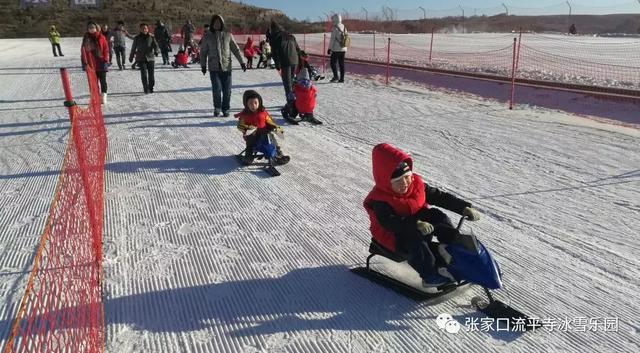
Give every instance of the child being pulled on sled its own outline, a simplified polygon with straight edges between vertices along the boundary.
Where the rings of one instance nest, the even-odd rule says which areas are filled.
[[[293,92],[295,96],[295,107],[302,121],[306,121],[318,125],[323,123],[314,117],[313,112],[316,104],[317,90],[314,84],[309,78],[307,70],[302,67],[296,78],[296,80],[293,86]]]
[[[192,41],[191,40],[190,45],[188,48],[188,52],[191,59],[191,63],[195,64],[200,63],[200,47],[194,42],[196,41]]]
[[[187,63],[188,65],[189,56],[185,48],[181,47],[180,47],[177,54],[174,56],[175,60],[170,64],[175,68],[180,67],[188,68]]]
[[[471,204],[451,194],[426,184],[418,174],[414,173],[412,159],[404,152],[386,143],[375,145],[372,154],[372,166],[375,185],[363,202],[370,220],[370,229],[374,241],[391,252],[407,254],[409,265],[417,271],[421,278],[424,287],[437,286],[451,281],[448,273],[437,271],[442,268],[429,246],[434,235],[440,243],[447,244],[456,242],[459,232],[446,214],[433,206],[441,207],[464,216],[473,222],[480,218],[479,212],[473,208]]]
[[[275,124],[264,107],[262,98],[259,93],[253,90],[246,90],[243,95],[243,104],[244,108],[241,112],[233,115],[239,119],[237,127],[243,134],[243,137],[246,143],[246,149],[243,158],[243,162],[248,165],[252,163],[254,158],[254,149],[260,138],[266,138],[269,134],[276,148],[275,164],[282,165],[289,162],[290,157],[283,154],[281,147],[278,144],[273,132],[276,131],[282,133],[282,128]],[[247,134],[248,130],[256,129],[252,133]]]

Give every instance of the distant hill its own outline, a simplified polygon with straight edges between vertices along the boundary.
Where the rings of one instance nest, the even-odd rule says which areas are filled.
[[[594,34],[617,33],[636,34],[640,33],[640,14],[586,15],[520,16],[510,16],[503,15],[491,16],[455,17],[436,19],[397,21],[367,22],[359,20],[346,20],[345,22],[350,30],[373,31],[400,33],[422,33],[430,31],[432,27],[441,32],[462,32],[464,27],[464,32],[504,32],[517,31],[521,28],[526,31],[543,32],[554,32],[567,33],[571,24],[575,24],[579,34]]]
[[[43,37],[47,36],[49,26],[55,24],[63,36],[79,36],[86,31],[86,24],[88,19],[92,19],[101,24],[107,23],[112,26],[119,20],[124,20],[129,31],[136,32],[140,22],[154,23],[160,19],[169,26],[172,31],[178,31],[189,18],[198,27],[202,27],[205,23],[209,23],[211,15],[215,13],[221,14],[225,19],[227,26],[240,29],[265,31],[271,18],[275,18],[289,29],[296,30],[302,30],[302,25],[310,30],[309,25],[293,22],[281,12],[277,10],[260,8],[226,0],[202,0],[198,1],[178,0],[102,0],[99,8],[70,8],[68,0],[49,1],[53,4],[45,8],[34,7],[26,9],[20,9],[19,0],[0,0],[0,38],[33,37]]]

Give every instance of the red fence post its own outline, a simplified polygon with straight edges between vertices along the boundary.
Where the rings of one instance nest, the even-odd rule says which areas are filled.
[[[68,109],[69,117],[72,122],[75,112],[75,103],[73,100],[68,73],[67,68],[60,68],[60,71],[62,82],[65,98],[64,104]]]
[[[322,72],[325,73],[325,56],[327,51],[326,48],[326,33],[323,33],[323,43],[322,60]]]
[[[431,37],[429,53],[429,64],[431,64],[432,60],[432,51],[434,35],[434,27],[432,27],[431,33]]]
[[[513,52],[512,71],[512,75],[511,92],[509,104],[510,111],[513,107],[515,88],[515,82],[516,62],[516,44],[517,40],[518,39],[514,38],[513,47]]]
[[[390,70],[390,48],[391,38],[388,38],[388,44],[387,49],[388,47],[387,54],[387,65],[386,78],[386,82],[387,86],[389,82]]]

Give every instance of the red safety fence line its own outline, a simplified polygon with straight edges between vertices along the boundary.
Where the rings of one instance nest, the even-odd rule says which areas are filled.
[[[352,44],[347,53],[347,61],[372,64],[382,64],[386,66],[388,53],[390,67],[509,82],[517,85],[525,85],[589,93],[605,96],[635,98],[640,96],[640,51],[626,43],[585,43],[589,47],[575,46],[568,49],[565,42],[563,47],[556,47],[545,42],[542,49],[537,48],[538,44],[534,35],[519,33],[497,36],[489,41],[479,38],[483,43],[474,43],[477,39],[461,35],[450,38],[436,34],[432,42],[429,33],[424,36],[424,49],[415,46],[415,35],[411,38],[414,44],[406,44],[393,39],[401,39],[402,35],[392,35],[385,37],[372,34],[370,38],[352,36]],[[315,36],[306,35],[307,52],[318,56],[323,55],[322,46]],[[504,47],[488,50],[473,50],[496,46],[495,39],[507,39]],[[468,46],[452,45],[451,40],[468,40]],[[514,58],[512,41],[516,36],[517,44]],[[380,44],[379,39],[392,38],[388,43]],[[461,47],[469,48],[466,53],[454,50]],[[375,51],[371,38],[378,38],[375,42]],[[550,49],[555,51],[550,53],[544,49]],[[515,59],[515,71],[513,67]]]
[[[60,69],[71,123],[71,128],[61,169],[46,225],[41,236],[31,273],[3,353],[24,352],[81,352],[100,353],[104,351],[104,311],[101,289],[103,276],[102,261],[102,240],[104,165],[107,141],[97,81],[92,60],[88,60],[86,68],[90,94],[90,102],[88,108],[80,108],[72,101],[70,85],[66,69]]]

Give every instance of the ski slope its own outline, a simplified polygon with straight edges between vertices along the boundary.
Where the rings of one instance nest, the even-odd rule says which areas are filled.
[[[189,69],[156,68],[156,94],[143,95],[138,71],[109,72],[109,103],[104,109],[108,138],[105,184],[104,240],[106,352],[297,352],[605,352],[628,353],[640,351],[640,280],[640,130],[524,105],[509,111],[505,105],[476,97],[426,89],[403,81],[387,88],[376,80],[348,76],[345,84],[319,84],[317,116],[325,125],[285,126],[279,113],[285,93],[274,70],[233,71],[232,112],[239,111],[243,89],[258,89],[274,119],[285,127],[284,149],[293,161],[279,168],[283,176],[272,178],[258,168],[241,168],[233,157],[245,147],[233,118],[213,118],[209,79],[194,65]],[[435,317],[448,312],[461,326],[479,315],[468,304],[481,290],[473,286],[444,301],[417,303],[350,273],[349,268],[363,263],[368,253],[368,219],[361,205],[372,184],[370,153],[373,145],[387,141],[411,153],[415,168],[430,183],[471,201],[482,213],[482,220],[469,225],[502,265],[506,290],[496,295],[517,308],[548,323],[565,319],[575,322],[615,318],[615,329],[546,328],[524,334],[464,329],[455,334],[438,329]],[[48,212],[67,139],[69,126],[57,67],[69,66],[75,99],[86,100],[87,89],[77,56],[80,40],[65,38],[62,42],[65,58],[52,58],[47,39],[0,40],[0,343],[4,346]],[[394,268],[408,281],[417,280],[405,263]],[[378,258],[376,266],[392,269],[394,265]]]

